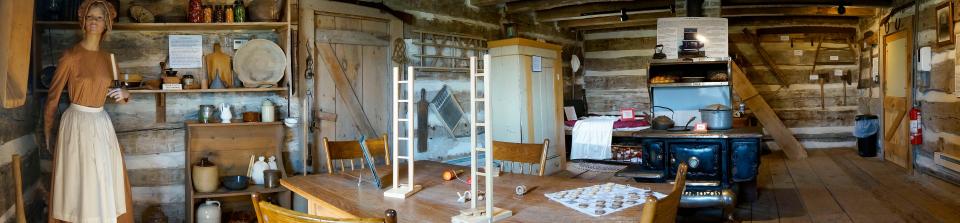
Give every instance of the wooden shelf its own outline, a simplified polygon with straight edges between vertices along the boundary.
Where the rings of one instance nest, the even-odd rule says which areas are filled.
[[[649,86],[652,87],[691,87],[712,86],[728,86],[729,82],[724,81],[726,82],[700,82],[684,83],[680,82],[676,83],[650,83]]]
[[[190,121],[186,121],[185,123],[187,127],[216,127],[239,126],[263,126],[282,125],[282,122],[244,122],[222,123],[200,123],[194,119]],[[233,121],[239,121],[238,119]]]
[[[288,22],[246,22],[242,23],[114,23],[113,30],[131,30],[154,31],[172,31],[189,30],[193,31],[214,30],[274,30],[287,29]],[[38,21],[35,23],[38,28],[66,29],[79,29],[79,23],[75,21]]]
[[[266,188],[261,185],[251,185],[244,190],[229,190],[223,187],[218,188],[216,192],[197,192],[193,195],[192,199],[214,198],[218,197],[222,197],[239,196],[246,195],[248,196],[254,193],[273,193],[289,191],[287,188],[280,186],[273,188]]]
[[[237,88],[215,89],[197,89],[175,90],[146,90],[148,89],[140,90],[129,90],[130,93],[193,93],[214,93],[237,92],[266,92],[281,91],[285,91],[288,89],[285,87],[278,87],[274,88]]]

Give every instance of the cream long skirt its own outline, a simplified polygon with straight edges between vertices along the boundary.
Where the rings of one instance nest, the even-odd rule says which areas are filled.
[[[62,116],[58,135],[56,164],[54,172],[55,177],[51,204],[53,217],[57,219],[76,223],[93,222],[116,222],[118,216],[126,212],[126,198],[124,169],[122,157],[118,141],[111,121],[107,113],[101,108],[94,108],[71,104]]]

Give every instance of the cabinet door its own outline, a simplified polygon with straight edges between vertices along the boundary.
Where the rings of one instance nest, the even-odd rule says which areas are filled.
[[[688,142],[669,143],[669,147],[670,157],[668,175],[675,176],[677,170],[677,166],[681,163],[685,163],[689,166],[687,174],[687,178],[693,180],[722,180],[721,167],[722,163],[720,159],[722,146],[720,142],[712,141],[692,141]]]
[[[741,141],[734,141],[732,144],[732,155],[731,159],[733,165],[732,169],[733,179],[736,182],[749,181],[754,179],[758,173],[759,159],[759,140],[745,140]]]
[[[490,75],[491,85],[491,91],[489,97],[491,105],[492,115],[492,121],[494,130],[493,135],[494,140],[507,142],[524,143],[522,135],[526,134],[523,130],[522,121],[527,116],[523,115],[522,98],[522,79],[524,68],[521,61],[520,55],[504,55],[503,49],[495,48],[490,51],[492,56],[491,61],[492,67]],[[482,102],[477,104],[482,107]],[[465,109],[469,109],[468,105]],[[469,101],[469,99],[463,101]]]
[[[664,156],[665,149],[664,142],[659,140],[644,140],[642,143],[642,158],[644,166],[650,169],[665,169]]]

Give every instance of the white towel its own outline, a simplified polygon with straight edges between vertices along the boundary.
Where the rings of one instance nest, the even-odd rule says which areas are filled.
[[[571,159],[592,159],[603,160],[612,158],[611,143],[612,139],[613,123],[620,118],[613,116],[602,116],[600,117],[592,117],[576,122],[572,134]]]

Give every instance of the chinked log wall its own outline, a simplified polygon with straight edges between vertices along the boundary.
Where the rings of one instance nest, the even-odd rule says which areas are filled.
[[[825,85],[825,110],[820,108],[820,91],[818,82],[809,80],[817,44],[810,45],[809,41],[795,41],[792,48],[789,41],[780,41],[778,36],[763,36],[761,45],[773,56],[774,62],[778,64],[790,86],[778,91],[779,85],[773,75],[763,64],[751,43],[745,40],[740,33],[743,28],[751,29],[793,26],[831,26],[857,28],[860,22],[856,19],[769,18],[757,19],[730,19],[730,32],[731,50],[736,47],[745,55],[747,64],[742,64],[754,85],[788,127],[792,130],[806,148],[847,147],[856,145],[851,133],[857,112],[858,94],[855,83],[847,86],[846,105],[843,104],[843,87],[837,77]],[[589,32],[584,34],[585,70],[583,81],[590,113],[615,115],[622,108],[635,108],[641,110],[649,110],[649,95],[647,91],[647,67],[651,59],[656,42],[656,27],[650,26],[624,30]],[[814,73],[828,73],[832,76],[836,68],[856,75],[859,71],[858,65],[818,65]],[[829,56],[838,56],[840,61],[856,61],[855,55],[849,52],[834,50],[829,51],[821,50],[819,61],[829,61]],[[829,40],[824,42],[823,47],[847,47],[846,42]],[[803,50],[803,56],[794,56],[794,50]]]

